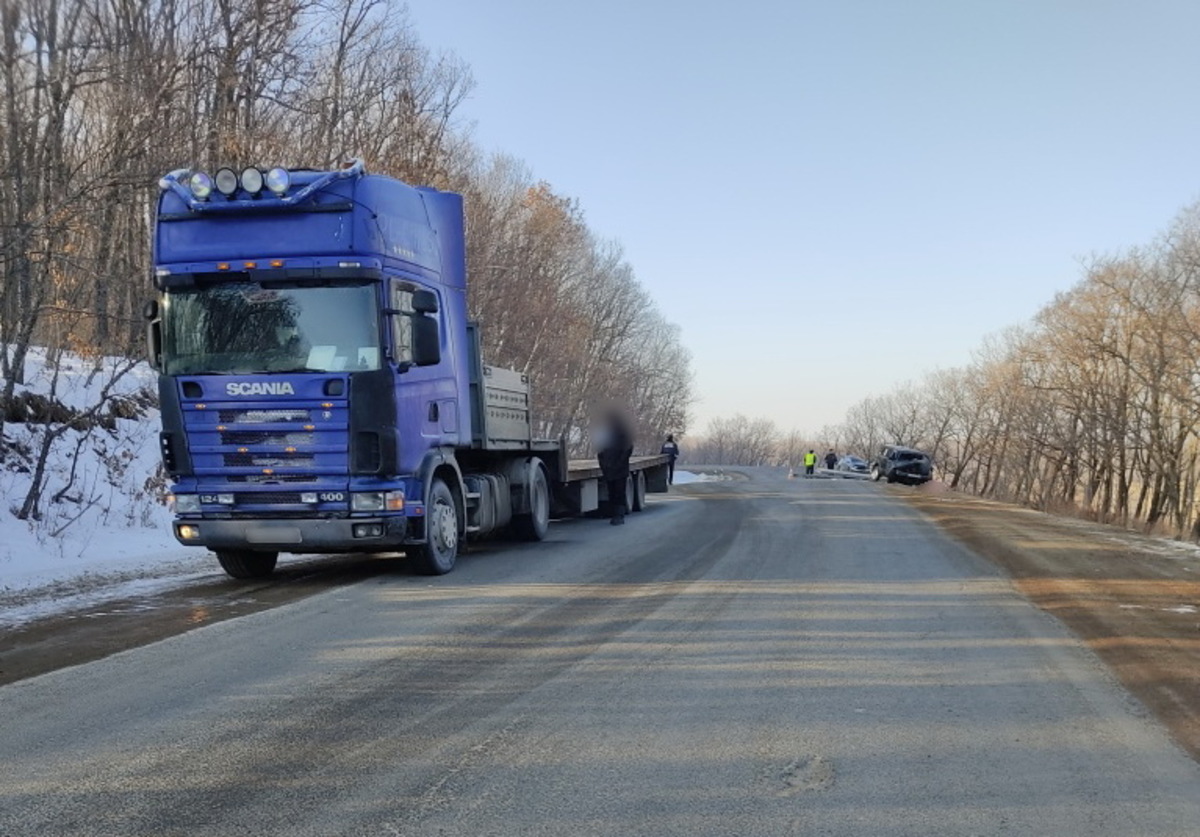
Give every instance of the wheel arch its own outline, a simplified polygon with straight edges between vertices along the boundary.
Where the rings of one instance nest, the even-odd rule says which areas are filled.
[[[425,503],[431,495],[433,480],[438,477],[445,482],[455,500],[457,523],[460,536],[466,533],[466,516],[465,491],[461,469],[451,449],[435,449],[428,452],[423,460],[420,473],[423,489],[422,498]]]

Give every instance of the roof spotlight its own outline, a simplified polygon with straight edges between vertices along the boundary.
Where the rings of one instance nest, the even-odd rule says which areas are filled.
[[[188,186],[191,192],[197,199],[204,200],[211,194],[213,187],[213,180],[206,172],[194,172],[188,180]]]
[[[226,167],[218,170],[215,175],[215,182],[216,188],[223,196],[230,197],[237,191],[238,183],[238,179],[236,173],[231,169]]]
[[[275,167],[266,173],[265,179],[266,187],[273,193],[278,196],[282,196],[287,191],[290,186],[290,174],[287,169],[280,167]]]
[[[264,182],[263,173],[258,169],[254,167],[247,167],[242,172],[240,178],[241,185],[244,190],[252,195],[256,195],[261,192],[264,186]]]

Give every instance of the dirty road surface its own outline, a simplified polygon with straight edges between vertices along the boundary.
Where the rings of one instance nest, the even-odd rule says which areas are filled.
[[[868,482],[784,479],[755,471],[745,480],[688,485],[616,529],[593,519],[555,524],[547,544],[492,546],[467,555],[453,575],[432,579],[394,571],[0,688],[0,834],[5,835],[815,835],[1194,835],[1200,820],[1200,769],[1080,640],[1022,596],[996,566],[946,535],[904,499]]]
[[[934,488],[930,490],[897,492],[966,545],[1004,569],[1022,594],[1067,625],[1106,663],[1124,685],[1165,724],[1191,756],[1200,761],[1200,555],[1193,545],[1148,537],[1118,528],[1038,512]]]

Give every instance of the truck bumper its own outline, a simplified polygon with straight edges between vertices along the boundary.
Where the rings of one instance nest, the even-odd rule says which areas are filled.
[[[211,549],[242,549],[299,553],[323,553],[385,551],[403,546],[408,536],[407,520],[403,516],[324,520],[282,519],[175,519],[172,529],[178,543],[190,546],[202,546]],[[198,531],[198,537],[181,537],[180,527],[190,527]]]

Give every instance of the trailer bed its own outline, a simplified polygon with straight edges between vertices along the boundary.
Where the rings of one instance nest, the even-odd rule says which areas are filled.
[[[602,479],[602,472],[596,459],[582,459],[568,461],[568,482],[572,482],[585,479]],[[630,472],[648,471],[650,469],[667,465],[671,459],[668,455],[648,455],[644,456],[633,456],[630,460]]]

